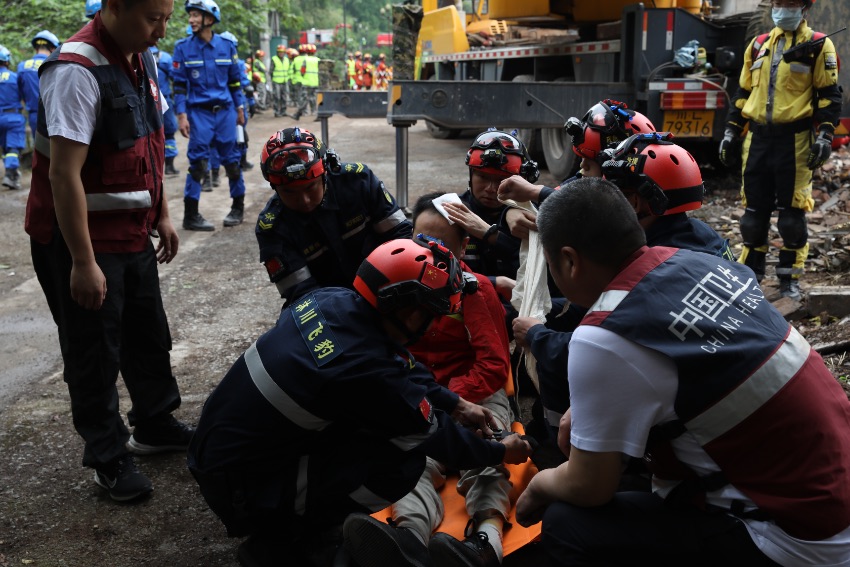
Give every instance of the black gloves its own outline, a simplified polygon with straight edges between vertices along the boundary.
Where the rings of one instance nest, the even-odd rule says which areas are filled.
[[[739,132],[732,128],[727,127],[724,133],[724,136],[720,143],[719,150],[719,158],[722,164],[727,167],[733,167],[740,161],[741,144]]]
[[[833,134],[831,130],[827,128],[821,128],[817,137],[811,147],[809,156],[807,162],[807,167],[811,170],[821,167],[831,154],[831,147],[833,138]]]

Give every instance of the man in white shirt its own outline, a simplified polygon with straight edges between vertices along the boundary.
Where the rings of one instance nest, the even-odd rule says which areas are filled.
[[[629,203],[611,183],[598,179],[581,179],[545,201],[537,221],[550,270],[559,288],[571,301],[590,309],[570,342],[569,378],[572,406],[563,418],[558,442],[570,452],[570,460],[559,467],[539,472],[517,502],[517,518],[524,526],[543,520],[543,541],[553,565],[630,565],[640,557],[655,565],[847,565],[850,560],[850,435],[850,403],[820,357],[765,299],[751,269],[719,258],[680,249],[645,246],[645,236]],[[654,473],[652,493],[616,493],[625,457],[646,457]]]

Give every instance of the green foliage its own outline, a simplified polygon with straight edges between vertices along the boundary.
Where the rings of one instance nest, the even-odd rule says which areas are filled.
[[[293,19],[286,25],[281,25],[281,34],[288,37],[291,45],[298,45],[300,32],[312,29],[332,29],[344,22],[350,27],[344,32],[340,27],[334,43],[321,49],[319,53],[320,57],[344,61],[344,52],[359,50],[376,54],[382,51],[389,57],[392,50],[388,47],[377,47],[376,42],[377,33],[391,33],[391,12],[392,0],[339,0],[335,2],[324,0],[290,0]]]
[[[0,0],[0,10],[4,16],[0,20],[0,42],[12,51],[14,64],[31,56],[32,52],[30,41],[35,34],[44,29],[51,31],[63,42],[79,30],[88,21],[84,14],[85,0]],[[240,39],[240,52],[247,51],[250,47],[259,45],[260,32],[266,24],[268,11],[278,11],[286,22],[290,9],[290,0],[217,0],[222,12],[222,23],[215,26],[217,32],[230,31]],[[175,0],[173,16],[169,22],[166,36],[158,45],[165,51],[172,52],[175,41],[184,37],[188,20],[183,0]],[[327,0],[313,0],[317,2],[324,2]],[[244,41],[246,48],[242,49]]]
[[[376,53],[383,51],[389,56],[392,50],[375,46],[377,34],[391,32],[390,0],[217,0],[222,12],[222,23],[215,26],[217,32],[230,31],[240,40],[239,51],[243,56],[259,46],[261,33],[269,21],[268,12],[277,12],[281,30],[271,29],[271,35],[283,34],[290,39],[290,44],[297,44],[301,30],[334,28],[343,22],[343,6],[346,22],[350,27],[344,35],[341,30],[335,44],[319,53],[321,57],[343,61],[346,49]],[[64,42],[87,22],[84,13],[84,0],[0,0],[0,6],[3,16],[0,20],[0,42],[12,51],[14,65],[32,55],[30,40],[37,32],[46,29],[54,33]],[[166,38],[160,41],[160,49],[173,53],[174,42],[184,37],[188,19],[181,0],[175,0],[173,16],[169,23]],[[343,35],[347,38],[348,44],[343,46]]]

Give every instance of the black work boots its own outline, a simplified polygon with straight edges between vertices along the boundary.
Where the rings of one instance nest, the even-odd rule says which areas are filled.
[[[165,167],[164,172],[166,176],[172,176],[179,175],[180,171],[175,169],[174,164],[174,157],[165,157]]]
[[[244,210],[244,196],[233,197],[232,207],[228,215],[224,218],[223,225],[227,227],[235,226],[243,222]]]
[[[18,190],[21,188],[20,179],[20,172],[18,168],[8,168],[6,171],[1,184],[11,190]]]
[[[214,231],[214,226],[210,223],[200,214],[198,209],[199,201],[195,199],[185,198],[184,201],[184,212],[183,227],[185,230],[200,231]]]

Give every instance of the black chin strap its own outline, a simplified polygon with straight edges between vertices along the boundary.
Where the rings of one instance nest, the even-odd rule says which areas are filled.
[[[434,315],[429,315],[416,331],[411,332],[407,326],[393,313],[386,315],[385,316],[391,323],[405,338],[404,346],[412,344],[419,340],[424,334],[430,325],[434,318]]]

